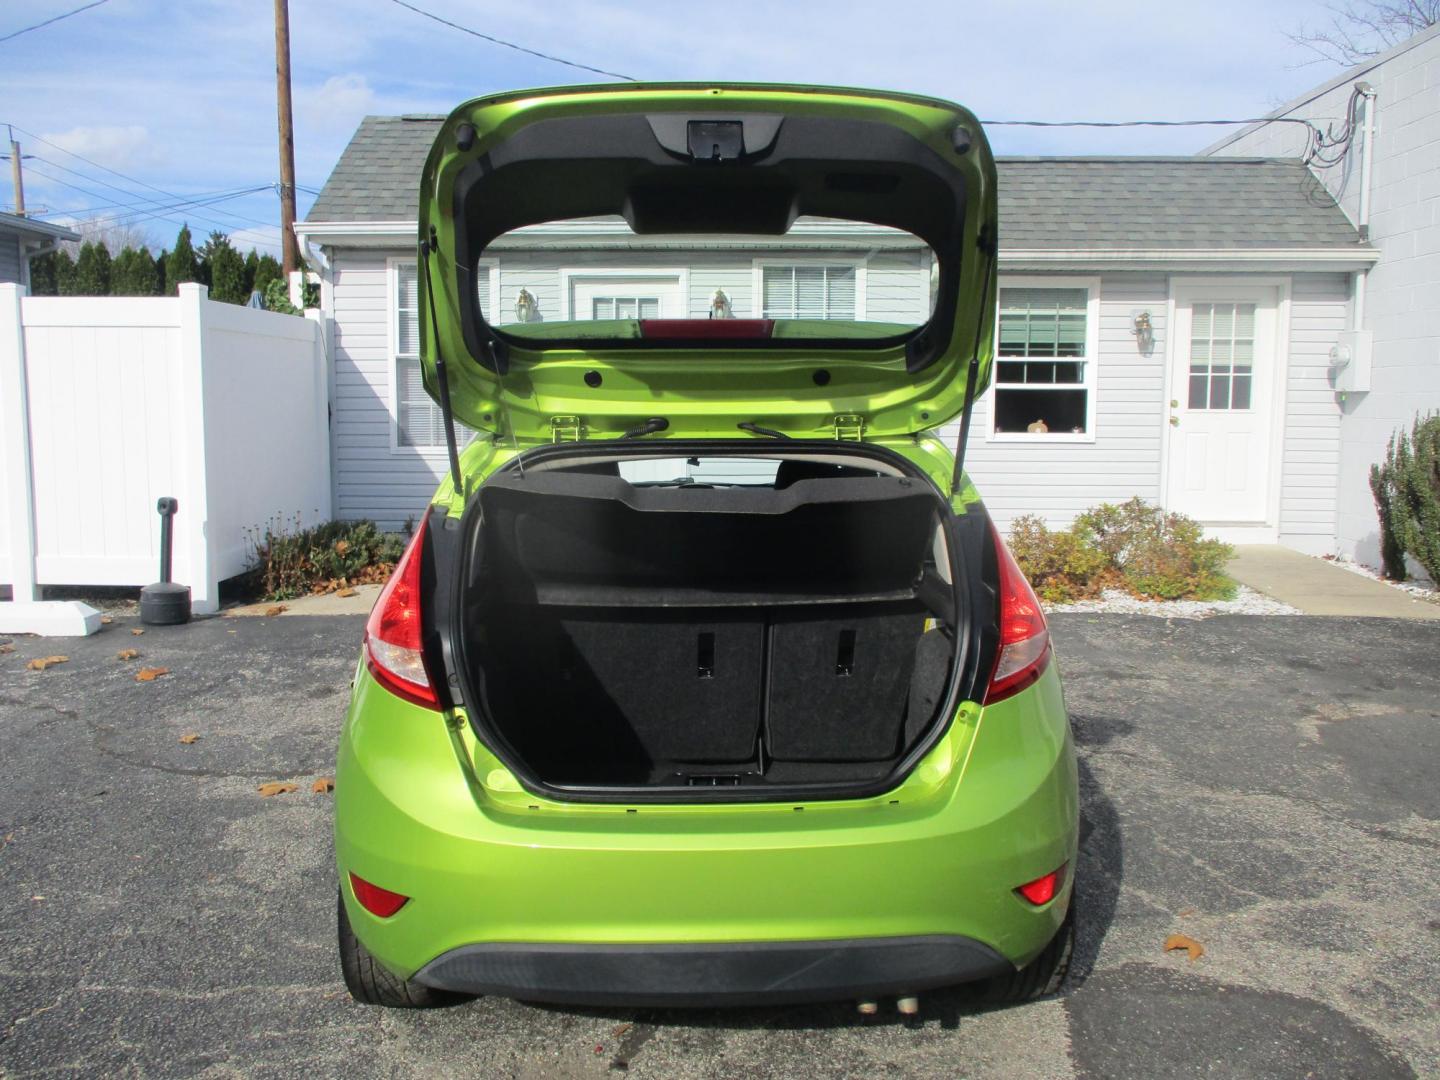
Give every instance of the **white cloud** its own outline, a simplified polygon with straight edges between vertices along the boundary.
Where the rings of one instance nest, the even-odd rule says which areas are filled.
[[[319,86],[302,87],[295,93],[295,109],[297,124],[325,129],[341,126],[351,129],[365,115],[373,109],[376,97],[365,76],[357,73],[330,76]]]
[[[147,168],[158,164],[162,157],[147,128],[142,125],[77,126],[66,131],[44,134],[43,138],[58,147],[109,168],[124,171],[130,171]],[[73,168],[77,163],[66,155],[61,155],[58,163]],[[49,151],[43,145],[36,150],[43,156]]]

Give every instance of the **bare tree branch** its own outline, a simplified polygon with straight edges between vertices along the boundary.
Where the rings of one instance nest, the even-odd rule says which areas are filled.
[[[1330,16],[1328,27],[1312,28],[1303,24],[1293,33],[1286,34],[1290,41],[1315,55],[1307,63],[1328,62],[1348,67],[1357,65],[1395,46],[1417,33],[1440,22],[1440,0],[1353,0],[1353,2],[1325,4]]]

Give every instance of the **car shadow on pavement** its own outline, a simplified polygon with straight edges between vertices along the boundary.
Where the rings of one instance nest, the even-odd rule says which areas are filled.
[[[675,1027],[732,1030],[819,1030],[884,1026],[959,1028],[962,1018],[997,1008],[983,1001],[977,987],[960,987],[919,992],[919,1014],[904,1017],[895,1010],[893,1000],[883,1000],[878,1015],[861,1016],[852,1002],[713,1009],[678,1009],[582,1007],[533,1003],[534,1008],[614,1020],[619,1042],[611,1064],[621,1069],[660,1028]],[[1130,731],[1134,725],[1116,718],[1071,716],[1078,756],[1081,809],[1078,866],[1076,870],[1077,936],[1068,979],[1062,997],[1081,987],[1093,971],[1101,944],[1116,913],[1123,868],[1123,846],[1117,809],[1086,761],[1086,752]]]

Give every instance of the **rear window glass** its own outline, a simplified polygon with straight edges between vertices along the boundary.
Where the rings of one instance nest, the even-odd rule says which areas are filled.
[[[913,235],[893,228],[825,218],[801,217],[784,236],[716,235],[638,235],[619,217],[564,220],[528,226],[502,235],[489,245],[479,263],[477,302],[486,322],[519,339],[625,342],[646,339],[744,343],[758,340],[797,339],[873,341],[907,335],[928,321],[935,305],[936,260],[929,246]]]

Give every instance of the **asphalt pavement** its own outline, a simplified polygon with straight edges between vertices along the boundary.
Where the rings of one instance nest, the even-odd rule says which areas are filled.
[[[691,1012],[551,1008],[491,998],[424,1014],[355,1006],[341,985],[335,951],[330,795],[312,792],[313,781],[332,775],[335,742],[355,662],[363,617],[217,619],[133,636],[125,619],[87,640],[21,639],[0,660],[0,1074],[287,1076],[746,1077],[1291,1077],[1440,1075],[1440,914],[1436,907],[1440,844],[1440,623],[1338,618],[1225,616],[1194,622],[1136,616],[1058,614],[1052,622],[1081,758],[1084,806],[1076,967],[1064,995],[1021,1008],[981,1012],[961,991],[922,995],[919,1018],[861,1017],[844,1005]],[[1198,960],[1162,947],[1177,932],[1204,944]],[[291,781],[297,791],[262,799],[258,784]],[[55,654],[70,659],[40,672],[26,661]],[[135,681],[141,665],[170,669],[151,682]]]

